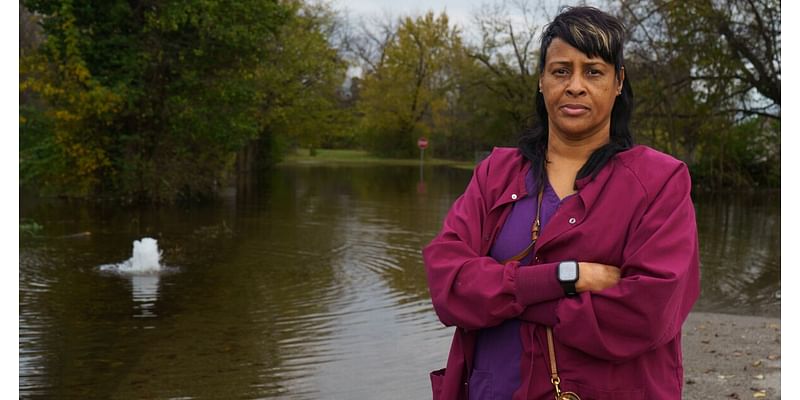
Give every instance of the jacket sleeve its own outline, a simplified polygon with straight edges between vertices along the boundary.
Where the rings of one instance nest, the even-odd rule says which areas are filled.
[[[455,325],[467,329],[477,329],[497,325],[507,319],[517,317],[528,304],[563,296],[563,292],[558,286],[554,289],[551,280],[545,280],[543,276],[556,275],[554,270],[530,268],[520,268],[517,261],[502,264],[490,257],[480,255],[482,241],[488,241],[495,236],[500,227],[484,227],[493,199],[486,199],[486,185],[492,157],[490,156],[476,167],[474,174],[464,193],[455,201],[445,218],[442,230],[423,251],[423,255],[433,306],[441,322],[449,326]]]
[[[623,250],[622,277],[617,286],[598,292],[585,292],[574,298],[557,301],[556,314],[558,322],[554,327],[554,332],[559,341],[596,357],[614,362],[626,361],[667,343],[675,338],[699,294],[699,262],[697,232],[694,208],[690,197],[691,183],[688,171],[684,164],[680,164],[653,196],[638,224],[631,230]]]

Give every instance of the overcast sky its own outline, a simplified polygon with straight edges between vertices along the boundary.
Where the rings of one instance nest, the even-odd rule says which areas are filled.
[[[376,20],[385,21],[387,15],[393,19],[407,15],[421,15],[432,9],[437,15],[445,10],[451,24],[457,24],[461,29],[464,40],[469,43],[479,40],[476,30],[472,27],[474,14],[483,6],[502,4],[504,0],[318,0],[328,2],[336,9],[343,12],[351,22],[357,25],[362,20],[369,25]],[[549,21],[547,15],[552,18],[561,6],[579,4],[579,1],[550,0],[527,0],[528,6],[531,10],[539,29]],[[518,16],[513,13],[519,9],[514,6],[514,2],[523,0],[505,0],[506,6],[513,21]],[[361,74],[360,67],[352,66],[348,72],[348,76],[357,76]],[[584,3],[601,7],[604,0],[588,0]]]
[[[361,17],[380,17],[387,13],[395,17],[402,15],[419,15],[429,10],[433,10],[437,14],[442,11],[446,11],[450,20],[467,30],[471,24],[472,14],[484,4],[497,4],[504,0],[333,0],[335,8],[348,11],[349,17],[357,19]],[[577,1],[550,0],[530,0],[528,5],[537,10],[542,4],[551,16],[555,14],[561,5],[569,5],[581,3]],[[602,8],[603,0],[588,0],[587,4],[598,6]],[[548,21],[537,21],[543,24]]]
[[[387,12],[393,16],[397,16],[411,14],[422,14],[428,10],[432,10],[437,13],[446,10],[448,17],[455,22],[464,27],[469,21],[472,10],[480,6],[483,0],[346,0],[339,0],[334,3],[339,9],[348,9],[351,17],[360,17],[381,16]]]

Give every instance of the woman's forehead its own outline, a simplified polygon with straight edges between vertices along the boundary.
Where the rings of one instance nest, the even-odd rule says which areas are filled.
[[[546,53],[545,64],[558,63],[571,63],[575,61],[581,61],[590,64],[592,63],[610,65],[610,64],[599,56],[600,55],[590,56],[576,48],[560,38],[554,38],[548,47]]]

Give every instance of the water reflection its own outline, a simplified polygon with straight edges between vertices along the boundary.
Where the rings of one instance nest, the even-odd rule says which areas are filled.
[[[472,171],[447,168],[390,167],[384,166],[289,166],[276,169],[255,188],[242,184],[240,195],[210,206],[149,209],[121,209],[85,207],[55,203],[22,202],[21,215],[45,226],[45,238],[20,242],[20,392],[22,397],[67,398],[183,398],[400,399],[429,397],[428,371],[443,367],[452,330],[441,326],[432,310],[419,250],[435,235],[447,210],[466,185]],[[710,311],[771,313],[781,306],[774,294],[780,287],[779,211],[767,197],[695,197],[700,228],[703,293],[698,307]],[[158,238],[167,265],[180,265],[179,273],[108,278],[91,266],[129,257],[130,241],[146,236]],[[78,241],[58,239],[65,234],[92,231],[91,237]]]
[[[778,193],[749,193],[730,195],[695,193],[693,197],[696,205],[701,255],[702,292],[696,308],[700,310],[780,317],[780,205]]]
[[[155,310],[155,304],[158,299],[158,293],[160,277],[156,274],[149,274],[147,275],[135,275],[131,277],[132,293],[133,300],[136,304],[134,308],[136,312],[133,317],[148,318],[156,317]]]

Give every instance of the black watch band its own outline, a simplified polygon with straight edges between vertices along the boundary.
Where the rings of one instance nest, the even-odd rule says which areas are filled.
[[[579,266],[578,261],[570,260],[568,261],[562,261],[558,266],[556,271],[557,273],[557,278],[564,291],[566,296],[573,296],[577,294],[576,287],[576,283],[579,277]]]

